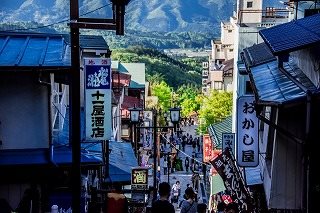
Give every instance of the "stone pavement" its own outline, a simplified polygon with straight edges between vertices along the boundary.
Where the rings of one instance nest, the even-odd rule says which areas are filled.
[[[184,192],[187,187],[187,184],[191,184],[189,185],[192,186],[192,181],[191,179],[192,175],[192,171],[190,171],[190,167],[188,172],[186,172],[184,165],[184,161],[186,156],[189,156],[189,165],[191,165],[191,156],[196,153],[192,153],[192,146],[190,145],[186,145],[185,147],[185,151],[184,153],[180,152],[178,154],[179,157],[182,161],[183,167],[183,171],[173,171],[175,172],[169,174],[169,184],[172,186],[176,181],[180,181],[181,189],[181,195],[180,195],[178,203],[173,203],[174,207],[175,205],[176,212],[180,212],[180,209],[178,208],[179,204],[183,199]],[[208,200],[206,196],[206,194],[204,182],[202,174],[202,172],[200,172],[200,178],[201,176],[198,194],[198,203],[204,203],[208,204]],[[186,133],[192,134],[193,137],[198,137],[195,130],[196,126],[192,125],[194,126],[190,126],[182,127],[183,133],[184,134],[188,134]],[[168,182],[168,174],[164,176],[163,165],[163,159],[165,158],[161,158],[160,161],[161,173],[161,177],[160,175],[161,182]],[[199,162],[200,164],[202,161],[202,144],[200,144],[200,149],[201,149],[200,153],[197,153],[195,160]],[[149,177],[149,182],[152,186],[153,183],[153,176]],[[165,150],[166,152],[170,151],[169,144],[167,144]],[[154,159],[150,159],[151,162]],[[182,151],[182,147],[180,146],[181,147],[181,151]]]

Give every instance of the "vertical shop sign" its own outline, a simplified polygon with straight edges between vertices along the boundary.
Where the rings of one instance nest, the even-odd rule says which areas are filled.
[[[93,140],[107,140],[111,139],[111,62],[110,58],[105,59],[93,58],[85,58],[85,110],[86,118],[85,122],[86,130],[86,138],[89,138]]]
[[[146,149],[152,149],[152,138],[153,140],[152,128],[143,128],[143,148]],[[143,114],[144,126],[152,126],[153,120],[153,112],[151,111],[144,111]]]
[[[229,148],[226,148],[222,153],[222,154],[218,156],[211,161],[210,162],[216,170],[223,180],[225,186],[228,193],[231,197],[234,202],[238,204],[239,210],[252,210],[252,199],[248,191],[245,186],[244,182],[231,154]]]
[[[258,144],[259,146],[258,137],[258,118],[256,117],[256,113],[254,105],[254,96],[243,96],[238,98],[237,103],[237,162],[239,166],[246,167],[256,167],[259,163],[259,149]]]
[[[233,133],[222,133],[222,150],[225,150],[226,148],[230,148],[230,150],[235,157],[235,134]]]
[[[212,159],[213,155],[212,142],[210,137],[209,134],[204,134],[203,137],[203,160],[204,162],[208,162]]]

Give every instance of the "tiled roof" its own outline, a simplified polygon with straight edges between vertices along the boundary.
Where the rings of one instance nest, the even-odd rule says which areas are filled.
[[[244,49],[243,52],[243,56],[245,60],[246,65],[249,67],[256,66],[276,59],[275,55],[274,57],[268,46],[264,43],[260,43]]]
[[[230,116],[228,117],[227,117],[223,120],[220,122],[213,124],[208,127],[208,131],[212,141],[213,141],[215,149],[221,149],[222,147],[222,133],[231,133],[232,131],[232,117]]]
[[[288,63],[284,63],[284,69],[279,68],[277,61],[273,61],[256,66],[249,69],[249,75],[250,79],[253,84],[253,88],[255,95],[257,104],[266,105],[280,105],[293,102],[302,101],[306,98],[308,91],[312,93],[319,93],[316,88],[308,78],[296,64],[295,64],[291,58]]]
[[[299,49],[306,48],[312,45],[320,42],[320,14],[316,14],[311,16],[279,25],[266,29],[259,31],[259,33],[265,42],[270,48],[274,55],[278,55],[284,52],[291,52]]]

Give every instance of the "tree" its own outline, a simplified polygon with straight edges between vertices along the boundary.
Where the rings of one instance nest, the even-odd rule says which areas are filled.
[[[205,97],[205,95],[202,99],[201,107],[199,111],[199,118],[201,121],[198,127],[198,131],[202,133],[207,133],[207,127],[210,125],[221,121],[228,116],[232,115],[232,93],[230,92],[219,91],[215,90],[212,90],[209,92],[209,96]]]
[[[155,82],[149,86],[151,86],[151,95],[153,96],[157,96],[158,98],[158,104],[157,108],[162,110],[164,111],[168,111],[171,105],[172,97],[172,90],[167,84],[165,81],[160,81],[162,82]]]
[[[198,87],[194,85],[183,85],[176,91],[178,98],[178,104],[181,108],[181,111],[182,117],[189,117],[192,113],[196,112],[197,113],[198,112],[200,108],[200,104],[198,97],[200,93],[200,91]]]

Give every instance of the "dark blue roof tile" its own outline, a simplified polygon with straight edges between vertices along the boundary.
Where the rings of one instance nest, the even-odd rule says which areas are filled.
[[[320,43],[320,13],[315,15],[311,16],[279,25],[266,29],[260,31],[259,33],[265,42],[270,48],[274,55],[278,55],[284,52],[291,52],[300,49],[308,47],[316,43]]]

